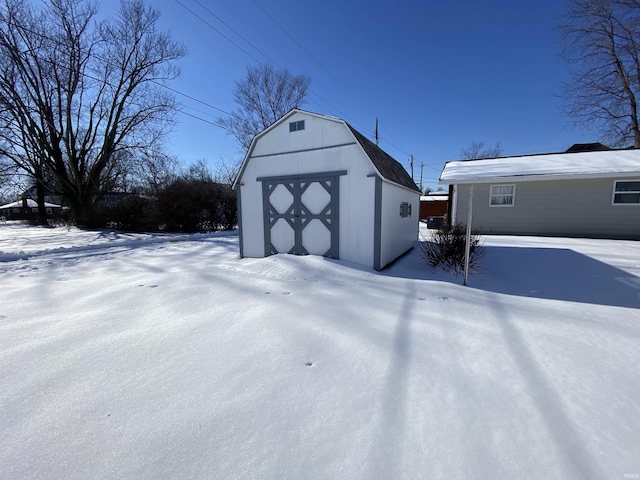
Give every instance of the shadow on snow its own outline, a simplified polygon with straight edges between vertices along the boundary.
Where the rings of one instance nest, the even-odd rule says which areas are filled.
[[[480,272],[473,272],[469,277],[469,287],[496,293],[535,298],[631,308],[640,308],[640,277],[570,249],[562,248],[519,247],[501,246],[485,246],[486,253],[481,262],[482,266]],[[382,274],[395,277],[442,281],[453,283],[462,284],[462,275],[455,276],[451,273],[426,265],[415,250],[387,269]]]

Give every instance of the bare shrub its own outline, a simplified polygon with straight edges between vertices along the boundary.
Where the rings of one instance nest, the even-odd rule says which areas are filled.
[[[464,272],[466,233],[466,226],[461,224],[457,224],[452,226],[446,226],[437,230],[432,231],[430,239],[420,239],[418,251],[422,259],[429,265],[434,267],[438,266],[447,271],[453,271],[456,275]],[[469,268],[471,271],[476,270],[480,267],[482,259],[485,253],[484,248],[478,235],[472,234],[470,240],[470,249]]]

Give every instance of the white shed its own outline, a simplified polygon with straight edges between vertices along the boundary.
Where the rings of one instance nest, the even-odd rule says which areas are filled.
[[[320,255],[352,262],[379,270],[412,248],[417,239],[419,214],[419,190],[402,165],[341,119],[294,109],[254,138],[246,155],[234,185],[238,198],[240,241],[240,256],[245,257],[263,257],[279,253]]]

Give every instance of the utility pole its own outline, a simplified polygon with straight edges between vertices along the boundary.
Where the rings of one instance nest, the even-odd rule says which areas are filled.
[[[410,170],[412,181],[414,178],[414,167],[413,169],[414,163],[414,159],[412,154],[411,153],[409,161],[410,166]]]
[[[420,165],[420,182],[419,186],[421,194],[423,191],[423,182],[422,184],[423,176],[423,172],[424,162],[421,162]]]

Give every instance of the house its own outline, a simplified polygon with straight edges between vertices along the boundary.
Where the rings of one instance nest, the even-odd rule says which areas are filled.
[[[430,192],[427,194],[420,197],[420,212],[419,217],[421,221],[430,217],[442,217],[446,215],[448,211],[448,192]]]
[[[403,166],[343,120],[298,109],[293,109],[254,138],[244,159],[233,187],[237,191],[240,235],[240,255],[244,257],[263,257],[278,253],[313,254],[348,261],[380,270],[413,247],[418,235],[419,190]]]
[[[450,218],[453,223],[467,223],[471,204],[472,229],[483,233],[616,238],[640,238],[640,149],[587,151],[574,147],[565,153],[535,155],[466,161],[447,162],[440,176],[440,183],[450,185]]]
[[[30,198],[23,197],[21,200],[0,206],[0,216],[5,217],[6,220],[32,220],[37,218],[38,214],[38,209],[37,202]],[[45,205],[47,218],[52,218],[60,215],[63,208],[61,205],[45,202]]]

